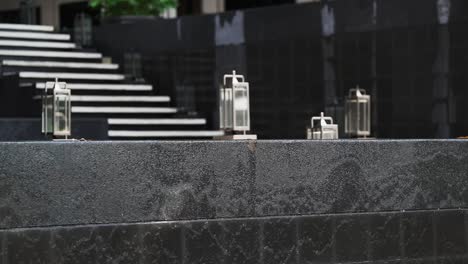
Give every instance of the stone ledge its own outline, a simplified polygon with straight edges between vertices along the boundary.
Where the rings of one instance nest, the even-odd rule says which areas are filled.
[[[185,219],[249,217],[354,212],[367,212],[466,207],[468,203],[468,141],[458,140],[430,140],[294,141],[200,141],[80,142],[71,143],[39,142],[0,143],[0,228],[80,224],[152,221]]]

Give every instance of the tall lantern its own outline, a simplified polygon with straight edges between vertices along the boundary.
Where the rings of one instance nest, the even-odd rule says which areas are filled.
[[[51,135],[55,138],[66,139],[71,135],[71,99],[70,101],[71,94],[70,89],[66,89],[66,83],[57,80],[54,82],[47,82],[42,97],[42,133],[46,135]]]
[[[320,112],[320,116],[316,116],[311,118],[311,128],[307,128],[307,139],[321,140],[323,139],[327,140],[328,139],[338,139],[338,126],[337,124],[333,124],[333,119],[330,117],[324,116],[324,112]]]
[[[350,90],[345,102],[345,132],[348,136],[353,137],[365,137],[370,136],[371,132],[370,124],[371,104],[371,100],[370,95],[367,95],[365,90],[358,87]]]
[[[257,139],[256,135],[248,134],[247,133],[250,129],[250,114],[249,91],[249,83],[245,81],[244,76],[236,74],[234,70],[233,73],[224,75],[223,80],[223,84],[220,89],[220,101],[219,105],[220,109],[220,129],[225,131],[225,135],[220,139]]]

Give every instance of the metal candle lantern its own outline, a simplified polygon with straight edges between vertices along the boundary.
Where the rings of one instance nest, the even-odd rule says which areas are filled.
[[[319,139],[317,140],[326,139],[338,139],[338,126],[337,124],[333,124],[333,119],[330,117],[326,117],[322,111],[320,115],[321,116],[313,117],[312,116],[311,123],[311,127],[307,132],[307,138],[310,139]]]
[[[220,129],[225,131],[227,135],[231,134],[230,139],[256,139],[256,135],[249,135],[245,134],[250,130],[250,114],[249,91],[249,83],[245,81],[244,76],[236,74],[235,70],[233,73],[224,75],[223,80],[223,84],[220,90]],[[242,135],[235,135],[236,133]]]
[[[66,89],[66,83],[57,80],[54,82],[47,82],[42,97],[42,133],[46,135],[50,134],[55,138],[62,138],[67,139],[71,134],[71,103],[70,99],[71,95],[70,89]]]
[[[358,87],[350,90],[345,102],[345,133],[352,137],[365,137],[370,136],[371,132],[370,125],[371,102],[370,95],[367,95],[365,90]]]

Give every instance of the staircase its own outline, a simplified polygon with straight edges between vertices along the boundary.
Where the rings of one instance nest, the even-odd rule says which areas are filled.
[[[67,83],[72,92],[72,123],[74,118],[106,118],[108,125],[108,138],[113,139],[196,138],[209,138],[222,135],[222,131],[214,131],[206,130],[206,119],[202,118],[184,117],[177,108],[171,106],[171,97],[162,95],[154,95],[153,86],[148,84],[131,83],[129,76],[121,75],[119,64],[103,63],[101,53],[81,50],[72,42],[69,34],[62,34],[54,32],[54,28],[50,26],[10,24],[0,24],[0,56],[2,76],[19,75],[19,89],[25,89],[29,87],[35,90],[34,100],[39,100],[41,92],[44,88],[47,81],[52,81],[56,78]]]

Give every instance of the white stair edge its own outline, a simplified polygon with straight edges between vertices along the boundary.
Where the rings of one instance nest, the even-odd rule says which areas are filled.
[[[152,113],[157,114],[176,113],[178,108],[168,107],[116,107],[88,106],[72,106],[72,113],[88,113],[92,114],[97,113],[120,113],[124,114],[141,113],[145,113],[150,114]]]
[[[153,89],[152,85],[127,84],[98,84],[76,83],[67,83],[67,88],[71,89],[72,90],[95,90],[118,91],[150,91]],[[44,89],[45,87],[45,83],[36,83],[36,89]]]
[[[111,96],[93,95],[71,95],[71,101],[80,102],[170,102],[170,97],[168,96],[117,96],[109,95]]]
[[[69,41],[71,38],[69,34],[46,33],[23,32],[5,31],[4,31],[0,31],[0,38],[8,38],[29,39],[35,39],[50,40],[54,40]]]
[[[108,118],[108,125],[206,125],[206,119],[202,118],[153,118],[155,119],[147,118],[146,119],[140,118]]]
[[[224,135],[224,131],[166,131],[145,131],[135,130],[137,131],[131,130],[108,130],[108,137],[169,137],[167,138],[174,137],[218,137]]]
[[[41,31],[50,32],[54,31],[54,27],[53,26],[43,25],[37,25],[21,24],[1,23],[0,24],[0,29],[20,30],[29,31]]]
[[[46,79],[50,79],[52,80],[56,78],[63,79],[70,79],[91,80],[124,80],[126,76],[119,74],[102,74],[80,73],[70,73],[50,72],[19,72],[19,77],[22,78]]]
[[[47,57],[64,58],[68,58],[91,59],[101,59],[103,55],[99,53],[79,52],[75,52],[53,51],[31,50],[10,50],[0,49],[0,55],[5,56],[31,57]]]
[[[68,62],[52,61],[33,61],[11,60],[3,60],[1,64],[6,66],[29,67],[36,67],[59,68],[63,68],[86,69],[92,69],[113,70],[117,70],[120,66],[117,64],[93,63]]]
[[[0,46],[21,47],[26,47],[43,48],[47,48],[68,49],[72,49],[76,48],[76,44],[75,43],[65,42],[52,42],[36,41],[32,41],[10,40],[1,40],[0,38]]]

